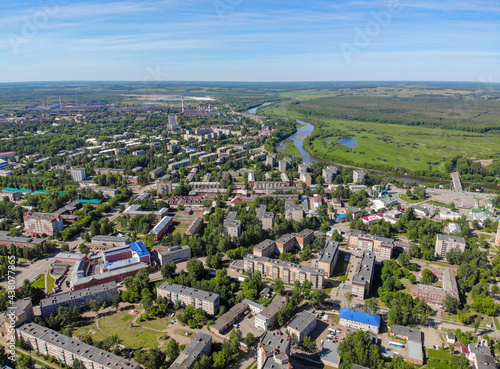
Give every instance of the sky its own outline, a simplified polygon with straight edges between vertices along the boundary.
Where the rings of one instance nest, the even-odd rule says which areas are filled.
[[[73,0],[17,0],[0,2],[0,77],[0,82],[46,81],[362,81],[445,81],[500,82],[500,3],[496,0],[316,0],[306,1],[286,0],[151,0],[147,1]]]

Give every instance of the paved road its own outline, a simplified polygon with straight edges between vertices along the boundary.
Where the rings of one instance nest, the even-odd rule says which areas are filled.
[[[50,265],[53,261],[52,256],[48,256],[42,259],[41,259],[36,262],[26,266],[22,267],[16,266],[16,273],[15,277],[16,279],[15,283],[17,289],[22,286],[24,280],[27,279],[31,282],[37,277],[41,274],[44,274],[46,270],[50,267]],[[5,288],[7,286],[7,282],[2,282],[0,285]]]
[[[455,171],[454,170],[451,174],[453,186],[454,191],[459,192],[463,192],[463,189],[459,173]]]

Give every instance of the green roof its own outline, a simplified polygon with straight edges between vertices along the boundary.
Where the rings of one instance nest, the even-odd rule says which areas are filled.
[[[78,200],[80,203],[85,204],[98,204],[102,203],[102,200],[99,200],[94,199],[90,200]]]
[[[474,213],[479,213],[483,212],[490,215],[493,215],[493,211],[492,213],[489,209],[485,208],[473,208],[470,210]]]
[[[33,190],[29,189],[21,189],[20,192],[25,192],[23,193],[27,192],[31,192]]]
[[[9,187],[5,187],[7,188],[3,188],[2,191],[7,192],[18,192],[19,190],[20,189]]]
[[[33,195],[40,194],[44,194],[47,192],[44,190],[38,190],[32,193]]]

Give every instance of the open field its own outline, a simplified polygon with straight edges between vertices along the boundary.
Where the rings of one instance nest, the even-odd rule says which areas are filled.
[[[428,355],[427,360],[427,368],[432,369],[449,369],[451,366],[451,358],[453,357],[448,350],[443,351],[439,350],[429,349],[427,351]]]
[[[40,288],[44,290],[45,290],[45,275],[41,275],[39,278],[32,283],[32,286],[36,288]]]
[[[49,273],[47,276],[47,293],[51,292],[54,288],[55,284],[55,278],[53,278]]]
[[[133,348],[142,347],[146,348],[159,346],[159,337],[165,335],[165,333],[157,332],[133,325],[131,322],[136,315],[129,314],[130,310],[131,309],[127,308],[99,319],[98,324],[98,328],[94,320],[91,324],[75,329],[74,336],[84,335],[90,332],[94,340],[101,341],[107,337],[117,334],[123,341],[123,345]]]
[[[418,170],[429,170],[431,165],[433,170],[444,170],[443,165],[444,158],[461,154],[469,158],[497,154],[500,141],[500,136],[491,136],[483,134],[445,130],[435,128],[413,127],[400,125],[349,121],[327,120],[318,132],[318,137],[311,139],[311,150],[314,155],[328,160],[355,163],[362,166],[366,163],[402,168],[413,171]],[[340,137],[350,137],[358,141],[358,145],[353,150],[336,143]],[[482,147],[479,153],[477,147]],[[315,136],[314,131],[311,137]]]

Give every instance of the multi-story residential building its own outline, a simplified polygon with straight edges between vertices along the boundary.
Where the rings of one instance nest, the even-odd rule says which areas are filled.
[[[191,159],[185,159],[183,160],[169,164],[168,166],[168,170],[175,170],[183,166],[189,165],[191,163]]]
[[[290,354],[291,338],[280,331],[266,331],[257,346],[257,369],[293,369],[293,367],[290,363]]]
[[[107,249],[115,247],[119,247],[126,246],[130,241],[127,236],[113,236],[97,235],[91,238],[91,242],[92,246],[98,248],[103,249]]]
[[[274,224],[274,213],[265,211],[267,210],[267,206],[265,205],[260,205],[257,210],[256,215],[258,219],[261,224],[263,229],[269,229],[273,228]]]
[[[156,251],[156,256],[162,266],[164,263],[168,264],[174,262],[176,263],[190,259],[192,254],[191,249],[187,244],[182,246],[176,246],[170,247],[165,250],[160,251]]]
[[[460,300],[460,297],[455,273],[452,269],[444,268],[442,275],[442,288],[434,286],[419,284],[415,286],[412,293],[413,297],[416,297],[423,300],[427,303],[442,306],[444,305],[444,301],[447,295],[451,295],[458,300]]]
[[[288,324],[287,329],[289,334],[293,337],[293,336],[297,337],[298,343],[302,342],[303,338],[311,333],[316,327],[317,320],[316,315],[308,311],[304,311],[297,315],[296,315],[294,319]]]
[[[32,348],[36,352],[54,357],[64,364],[72,366],[75,360],[81,362],[86,369],[140,369],[140,365],[133,361],[128,360],[116,355],[89,345],[79,340],[67,336],[45,327],[32,323],[26,323],[16,329],[17,335],[25,340]]]
[[[71,174],[73,181],[80,182],[81,182],[86,179],[86,173],[85,168],[71,168]]]
[[[276,165],[276,154],[268,154],[266,157],[266,165],[273,167]]]
[[[302,250],[314,240],[314,231],[313,231],[309,229],[304,229],[295,235],[296,243],[298,247]]]
[[[439,257],[446,260],[446,254],[449,250],[454,249],[458,249],[463,252],[466,246],[465,239],[462,237],[443,234],[437,234],[435,249],[435,256]]]
[[[209,355],[211,350],[212,340],[212,336],[209,334],[200,331],[189,343],[172,364],[169,369],[189,369],[193,368],[196,362],[200,359],[202,355]]]
[[[286,304],[286,300],[279,296],[275,296],[271,303],[255,317],[255,327],[259,329],[264,331],[268,330],[272,328],[276,322],[278,318],[278,314],[282,306]]]
[[[185,305],[192,305],[203,310],[210,315],[215,315],[219,309],[219,295],[217,294],[195,289],[188,287],[166,282],[164,282],[157,287],[157,297],[163,297],[173,302],[180,301]]]
[[[171,216],[165,216],[159,221],[151,231],[150,233],[154,235],[155,240],[160,240],[164,235],[172,224],[173,222],[173,217]]]
[[[75,306],[82,308],[89,306],[91,302],[95,300],[100,304],[105,301],[111,302],[113,298],[119,292],[115,281],[91,287],[76,291],[72,291],[51,296],[40,301],[40,308],[43,319],[48,319],[52,314],[57,314],[60,306],[71,308]]]
[[[290,158],[286,158],[282,160],[279,160],[278,164],[278,168],[280,172],[286,172],[289,167],[290,167],[291,163],[291,159]]]
[[[362,182],[366,175],[366,174],[364,171],[360,170],[354,170],[353,173],[353,183],[358,183]]]
[[[229,212],[224,223],[224,233],[232,237],[239,237],[241,234],[241,222],[240,220],[236,220],[237,212]]]
[[[256,245],[253,250],[253,254],[257,256],[271,257],[272,256],[277,252],[276,241],[268,239],[265,240]]]
[[[38,236],[52,236],[55,231],[61,231],[64,229],[63,220],[62,216],[49,213],[27,213],[23,216],[25,227],[31,235]]]
[[[306,280],[311,281],[313,288],[320,288],[323,286],[325,275],[324,277],[325,271],[322,269],[314,268],[302,265],[269,258],[267,257],[259,257],[248,253],[243,259],[244,265],[244,270],[251,273],[258,271],[266,278],[279,279],[286,283],[294,283],[299,280],[302,284]]]
[[[322,170],[322,175],[325,181],[325,184],[328,185],[333,183],[333,181],[335,178],[338,170],[336,166],[328,166],[328,167]]]
[[[250,310],[249,304],[243,301],[241,301],[224,314],[213,323],[210,327],[211,331],[217,334],[222,334],[226,331],[239,319],[243,316],[246,311]]]
[[[290,234],[285,234],[277,239],[276,241],[276,245],[279,254],[286,253],[284,252],[289,252],[295,248],[296,244],[296,239],[294,235]]]
[[[11,334],[15,334],[15,330],[13,331],[14,328],[20,326],[25,323],[33,321],[34,317],[33,308],[31,298],[28,297],[23,299],[19,299],[13,302],[13,304],[8,306],[5,312],[2,313],[2,325],[4,329],[1,334],[8,337],[8,339]]]
[[[381,320],[380,316],[357,311],[343,308],[341,307],[339,315],[339,324],[343,326],[361,330],[378,334],[380,329]]]
[[[161,181],[156,183],[156,187],[157,195],[160,196],[166,193],[168,193],[172,192],[173,188],[172,187],[172,182],[161,182]]]
[[[0,231],[0,245],[4,245],[8,247],[12,245],[19,247],[27,247],[31,248],[37,245],[45,243],[45,239],[28,237],[9,236],[9,231]]]
[[[158,211],[142,211],[141,209],[141,205],[131,205],[123,211],[122,214],[128,215],[131,219],[132,218],[138,215],[146,215],[153,214],[156,218],[157,220],[161,220],[162,218],[167,216],[169,212],[169,208],[163,208]]]
[[[371,251],[375,254],[378,259],[383,260],[389,260],[392,255],[392,251],[394,247],[394,240],[387,238],[380,237],[371,235],[363,231],[355,230],[351,230],[349,237],[349,248],[364,251]]]
[[[326,243],[325,247],[319,259],[317,264],[318,268],[325,270],[325,277],[328,278],[332,276],[339,254],[339,243],[330,239]]]
[[[358,267],[359,268],[356,274],[352,279],[351,286],[351,294],[359,298],[364,299],[369,293],[373,279],[373,277],[375,266],[375,254],[370,251],[364,251],[363,255]]]

